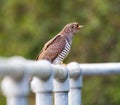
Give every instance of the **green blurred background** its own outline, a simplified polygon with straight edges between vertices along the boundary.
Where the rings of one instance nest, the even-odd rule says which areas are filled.
[[[34,60],[46,41],[47,41],[59,32],[67,23],[76,21],[85,27],[80,30],[80,32],[75,35],[71,51],[69,55],[65,61],[65,63],[70,63],[68,62],[76,61],[80,63],[84,63],[113,62],[120,62],[120,0],[62,0],[0,0],[0,56],[8,57],[17,55],[22,56],[28,59],[32,59]],[[120,77],[112,75],[113,76],[100,76],[84,77],[83,91],[83,95],[82,100],[83,105],[120,105]],[[2,96],[0,96],[0,105],[5,105],[5,98]],[[29,98],[31,101],[33,98],[33,94]],[[33,105],[34,100],[29,102]]]

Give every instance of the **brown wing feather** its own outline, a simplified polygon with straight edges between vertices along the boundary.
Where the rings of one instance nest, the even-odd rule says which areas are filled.
[[[40,54],[38,56],[36,60],[45,59],[51,62],[55,61],[54,60],[58,55],[59,54],[60,54],[63,49],[64,48],[66,43],[65,38],[60,35],[59,35],[55,37],[49,41],[48,41],[47,45],[46,43],[42,50]]]

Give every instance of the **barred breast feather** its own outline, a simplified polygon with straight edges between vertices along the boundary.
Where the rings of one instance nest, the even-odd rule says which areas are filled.
[[[72,41],[68,41],[66,38],[65,41],[66,43],[64,49],[62,51],[56,58],[53,62],[53,64],[59,64],[63,62],[63,61],[66,57],[70,51],[71,47],[71,45]]]

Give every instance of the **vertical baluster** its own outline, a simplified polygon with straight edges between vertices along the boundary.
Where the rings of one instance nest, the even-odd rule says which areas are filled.
[[[67,67],[69,70],[71,79],[70,77],[70,85],[69,100],[69,105],[82,105],[81,98],[82,98],[81,94],[82,84],[82,75],[80,73],[80,68],[79,64],[78,64],[74,62],[75,63],[70,63]]]
[[[31,83],[32,90],[35,94],[36,105],[52,105],[52,93],[53,89],[52,82],[52,78],[51,78],[48,80],[43,80],[39,78],[35,77],[34,77]]]
[[[59,71],[58,75],[56,70],[56,72],[54,82],[54,105],[68,105],[68,98],[69,84],[69,77],[68,72],[64,67],[63,70],[64,68],[63,72],[61,68],[61,71],[59,67],[58,70],[59,68],[58,73]],[[63,77],[65,78],[62,78]]]
[[[38,70],[42,69],[40,70],[44,71],[42,75],[41,73],[39,76],[39,70],[38,72],[36,77],[36,73],[34,76],[31,82],[31,88],[32,90],[35,94],[36,105],[52,105],[53,101],[52,103],[53,99],[52,100],[53,85],[53,75],[51,65],[48,61],[39,61],[38,64],[42,66],[39,67],[42,67],[38,69]],[[46,74],[46,78],[45,76]]]
[[[1,88],[4,95],[6,96],[7,100],[7,105],[27,105],[27,97],[29,93],[29,84],[28,75],[24,74],[24,75],[21,79],[19,78],[21,80],[16,80],[16,79],[10,76],[8,76],[4,77],[4,78],[1,83]]]
[[[82,76],[81,76],[77,79],[71,78],[70,81],[70,86],[69,99],[69,105],[82,105],[82,99],[81,101],[82,95],[81,96],[82,90]]]
[[[26,71],[25,73],[25,67],[24,65],[25,61],[24,63],[25,59],[23,58],[13,57],[9,59],[7,63],[6,61],[6,66],[2,68],[7,70],[4,71],[6,72],[2,72],[5,77],[3,79],[1,83],[1,88],[4,95],[6,96],[7,100],[7,105],[27,105],[27,97],[29,93],[29,77],[27,73]]]

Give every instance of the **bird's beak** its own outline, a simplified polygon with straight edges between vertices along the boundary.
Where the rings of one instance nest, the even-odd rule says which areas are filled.
[[[85,26],[79,25],[77,28],[79,29]]]

